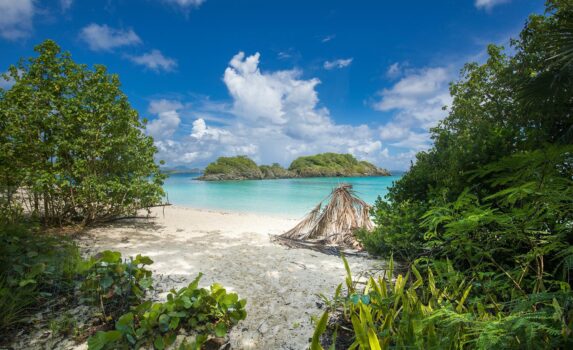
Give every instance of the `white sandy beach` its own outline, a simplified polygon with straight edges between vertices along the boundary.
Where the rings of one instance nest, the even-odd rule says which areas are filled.
[[[341,258],[305,249],[290,249],[270,242],[268,234],[280,234],[296,224],[298,220],[243,213],[227,213],[172,206],[153,209],[151,219],[124,220],[89,230],[83,240],[90,253],[108,249],[119,250],[125,257],[140,254],[150,256],[155,261],[151,267],[158,282],[157,288],[165,292],[172,288],[178,288],[187,284],[200,272],[204,273],[201,285],[206,287],[217,281],[247,300],[248,317],[232,330],[230,340],[233,349],[307,349],[313,330],[309,316],[323,313],[318,306],[320,299],[317,294],[322,293],[331,296],[338,284],[344,281],[345,272]],[[379,261],[356,257],[349,257],[349,262],[354,274],[381,267]]]

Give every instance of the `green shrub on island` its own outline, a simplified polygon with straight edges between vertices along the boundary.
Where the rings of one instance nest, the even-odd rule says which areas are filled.
[[[293,161],[289,167],[290,171],[301,177],[321,177],[352,176],[371,176],[380,175],[385,176],[390,175],[387,170],[381,169],[366,161],[358,161],[355,157],[350,154],[324,153],[315,155],[299,157]]]
[[[232,180],[255,179],[263,179],[263,174],[255,162],[246,156],[237,156],[235,157],[219,157],[216,161],[209,164],[205,169],[204,174],[200,179],[207,180]]]
[[[293,174],[289,171],[277,163],[273,163],[272,165],[263,165],[259,166],[260,169],[263,175],[264,179],[271,179],[288,178],[292,178]]]
[[[157,150],[151,137],[146,135],[144,123],[121,90],[118,76],[109,73],[103,65],[97,65],[92,69],[73,61],[70,54],[62,51],[54,41],[47,40],[34,48],[38,56],[20,60],[3,75],[14,83],[9,89],[0,89],[0,212],[12,214],[8,219],[13,222],[18,220],[24,206],[30,215],[41,219],[45,225],[61,225],[75,223],[87,224],[124,215],[133,215],[137,210],[160,203],[164,194],[162,184],[165,177],[154,160]]]
[[[257,166],[257,164],[246,156],[228,157],[221,157],[207,166],[203,176],[199,177],[200,180],[234,180],[257,179],[268,179],[289,178],[306,177],[375,176],[387,176],[391,174],[386,170],[379,168],[368,162],[364,161],[359,161],[350,154],[325,153],[311,156],[300,157],[292,162],[288,170],[277,163],[270,165],[265,165]]]
[[[245,305],[247,300],[240,299],[236,293],[228,293],[220,284],[214,284],[208,289],[197,287],[202,274],[200,275],[187,286],[177,291],[173,289],[167,296],[167,301],[162,303],[155,303],[148,301],[131,309],[133,311],[122,315],[115,324],[115,330],[97,333],[88,340],[88,349],[92,350],[113,349],[138,349],[144,347],[152,347],[158,350],[164,349],[174,344],[177,336],[182,331],[192,333],[194,340],[191,344],[185,344],[184,349],[201,349],[203,344],[211,337],[224,337],[231,327],[246,317]]]

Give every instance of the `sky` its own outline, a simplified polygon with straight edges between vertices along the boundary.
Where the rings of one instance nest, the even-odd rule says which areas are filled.
[[[33,47],[47,39],[53,39],[79,63],[106,65],[111,72],[119,75],[123,90],[134,108],[148,121],[146,132],[154,137],[159,159],[165,160],[168,167],[202,167],[220,156],[247,155],[260,164],[279,163],[287,167],[295,157],[325,152],[349,153],[387,169],[406,170],[417,153],[431,146],[429,130],[447,115],[447,107],[452,103],[447,86],[459,77],[459,71],[465,62],[482,62],[487,58],[485,50],[488,43],[507,46],[511,37],[517,37],[529,14],[543,12],[544,0],[437,0],[433,1],[253,0],[0,0],[0,73],[20,58],[34,56]],[[11,82],[0,80],[0,87],[9,89]]]

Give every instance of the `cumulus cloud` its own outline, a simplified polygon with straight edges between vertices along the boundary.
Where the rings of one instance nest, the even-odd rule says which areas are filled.
[[[489,10],[498,5],[509,2],[511,0],[475,0],[474,4],[476,8],[481,9]]]
[[[72,5],[74,0],[60,0],[60,6],[64,12],[65,11],[68,10]]]
[[[448,68],[442,67],[427,68],[410,73],[402,78],[390,88],[384,89],[379,92],[380,100],[374,104],[374,108],[381,111],[398,111],[398,118],[404,122],[409,122],[424,128],[428,128],[434,126],[437,121],[445,116],[442,107],[451,103],[451,99],[448,89],[448,84],[452,77],[452,73]]]
[[[399,62],[395,62],[389,66],[386,72],[386,76],[391,79],[393,79],[397,78],[402,75],[403,69],[404,64],[403,64]]]
[[[379,92],[379,100],[372,106],[377,110],[392,113],[392,120],[379,128],[379,137],[389,145],[394,147],[406,149],[403,155],[408,154],[414,155],[411,151],[419,151],[429,148],[431,144],[430,136],[428,130],[448,114],[442,108],[451,104],[451,97],[448,90],[449,82],[454,77],[451,69],[447,67],[433,67],[408,71],[394,85]]]
[[[191,137],[198,140],[205,140],[210,139],[218,141],[220,140],[222,136],[226,136],[231,135],[228,131],[221,129],[210,127],[209,128],[203,118],[198,118],[193,122],[192,127]]]
[[[353,58],[349,58],[345,59],[338,59],[331,61],[325,61],[323,67],[328,70],[345,68],[351,64],[353,60]]]
[[[164,0],[164,2],[176,5],[181,7],[182,8],[186,9],[194,7],[198,7],[206,1],[204,0]]]
[[[118,47],[139,45],[143,42],[136,33],[131,29],[123,30],[125,29],[118,29],[112,28],[106,25],[101,25],[93,23],[81,29],[80,37],[88,46],[92,51],[110,51]]]
[[[178,111],[183,108],[183,104],[178,101],[162,99],[160,100],[152,100],[148,109],[149,113],[156,115],[155,119],[148,123],[147,128],[149,134],[159,141],[169,139],[176,131],[181,121]]]
[[[33,0],[0,0],[0,36],[5,39],[10,40],[16,40],[28,37],[32,31],[32,22],[35,11]]]
[[[131,61],[139,65],[141,65],[149,69],[156,71],[173,71],[177,66],[177,62],[173,59],[165,56],[158,50],[155,49],[147,53],[137,56],[127,56]]]
[[[191,131],[188,135],[172,142],[161,140],[158,144],[161,158],[167,160],[169,165],[182,164],[190,164],[194,166],[202,166],[219,156],[248,155],[260,163],[278,162],[287,166],[295,157],[323,152],[335,152],[352,153],[360,159],[367,159],[383,166],[388,156],[388,150],[379,139],[378,131],[366,125],[356,126],[336,123],[331,117],[328,110],[320,106],[316,88],[320,81],[314,78],[303,79],[300,70],[285,70],[266,72],[260,70],[260,54],[256,53],[248,56],[241,52],[232,58],[224,73],[223,78],[233,102],[223,111],[220,105],[216,112],[230,117],[225,123],[221,123],[219,118],[208,120],[200,116],[202,112],[193,108],[186,113],[192,116]]]
[[[324,37],[321,40],[322,43],[325,43],[330,41],[334,39],[335,39],[336,36],[334,35],[328,35]]]

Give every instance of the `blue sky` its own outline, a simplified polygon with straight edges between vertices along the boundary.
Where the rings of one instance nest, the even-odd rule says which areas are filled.
[[[45,39],[54,39],[80,63],[105,64],[111,72],[119,74],[125,92],[142,117],[149,120],[147,132],[154,137],[162,159],[170,166],[201,167],[219,156],[245,154],[262,163],[278,162],[285,165],[298,156],[328,151],[347,152],[390,169],[406,169],[415,153],[430,146],[428,130],[446,115],[441,106],[449,105],[448,83],[457,78],[460,67],[467,61],[484,61],[487,43],[507,44],[510,37],[517,36],[529,14],[543,12],[543,0],[331,1],[143,0],[55,0],[51,1],[17,0],[0,0],[0,73],[19,59],[33,54],[33,47]],[[0,87],[8,88],[11,82],[0,82]]]

